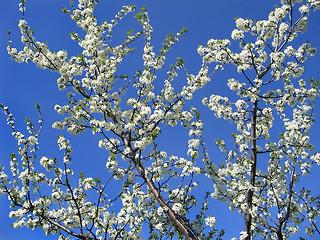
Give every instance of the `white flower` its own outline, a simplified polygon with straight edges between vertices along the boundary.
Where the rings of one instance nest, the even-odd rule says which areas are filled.
[[[244,231],[240,232],[240,240],[243,240],[247,238],[248,236],[249,235],[245,232]]]
[[[315,154],[311,156],[311,160],[315,162],[319,165],[320,165],[320,153],[319,152],[315,153]]]
[[[274,65],[280,68],[282,67],[281,65],[283,62],[285,58],[285,54],[281,52],[272,52],[274,53],[270,53],[270,56],[273,61]]]
[[[63,130],[65,126],[64,125],[63,123],[59,121],[55,121],[52,125],[52,128],[59,129],[59,130]]]
[[[27,143],[28,141],[31,146],[38,144],[37,139],[36,137],[32,136],[31,136],[27,138]]]
[[[216,221],[215,217],[211,216],[205,219],[205,221],[206,225],[212,227],[210,228],[214,228],[216,223]]]
[[[239,18],[237,19],[236,20],[236,24],[237,28],[245,32],[248,32],[252,26],[252,20],[248,19],[244,20],[243,18]]]
[[[236,101],[235,105],[237,108],[238,109],[242,109],[243,107],[247,107],[247,104],[244,100],[240,99]]]
[[[89,178],[87,178],[83,180],[84,190],[87,190],[92,188],[93,184],[93,180],[90,176]]]
[[[242,86],[243,85],[239,83],[241,82],[234,80],[236,79],[230,78],[232,79],[229,79],[227,83],[228,87],[232,90],[239,90]]]
[[[189,149],[190,148],[197,148],[199,146],[200,142],[200,140],[198,139],[190,139],[188,142]]]
[[[284,53],[288,56],[293,56],[295,52],[295,50],[292,46],[288,46],[284,51]]]
[[[242,30],[234,29],[231,34],[231,37],[233,40],[242,39],[244,38],[244,34]]]
[[[183,205],[180,203],[174,203],[173,207],[172,205],[172,209],[175,213],[180,214],[181,214],[186,211],[183,209]]]

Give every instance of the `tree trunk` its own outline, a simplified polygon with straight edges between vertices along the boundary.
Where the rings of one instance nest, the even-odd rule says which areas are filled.
[[[251,238],[251,233],[252,217],[251,212],[252,208],[253,192],[253,188],[255,184],[256,173],[257,161],[256,137],[256,126],[257,110],[258,100],[256,100],[253,105],[252,115],[251,124],[251,153],[252,163],[250,171],[250,188],[248,191],[246,204],[247,202],[247,210],[245,224],[245,231],[247,234],[246,240],[250,240]]]

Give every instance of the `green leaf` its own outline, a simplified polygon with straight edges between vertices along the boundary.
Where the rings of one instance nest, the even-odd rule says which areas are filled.
[[[65,7],[63,7],[62,11],[64,12],[62,13],[68,14],[69,12],[67,8]]]

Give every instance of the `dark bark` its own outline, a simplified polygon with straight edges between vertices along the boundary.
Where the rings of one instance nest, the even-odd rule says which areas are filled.
[[[253,194],[253,188],[255,184],[256,175],[257,159],[256,138],[256,128],[257,110],[258,100],[256,100],[253,105],[252,115],[251,124],[251,153],[252,163],[250,171],[250,184],[251,188],[248,191],[246,204],[247,202],[247,210],[245,222],[245,231],[247,234],[246,240],[250,240],[251,238],[251,234],[252,216],[250,212],[252,208]]]

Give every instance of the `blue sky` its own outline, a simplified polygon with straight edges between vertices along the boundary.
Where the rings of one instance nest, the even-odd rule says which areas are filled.
[[[169,67],[178,55],[185,60],[189,72],[196,73],[201,64],[201,57],[196,53],[197,46],[206,44],[207,40],[211,38],[230,38],[230,33],[235,28],[234,17],[240,17],[260,20],[267,18],[269,11],[273,9],[275,4],[280,4],[275,0],[227,0],[223,1],[205,0],[152,0],[134,0],[130,1],[118,0],[100,0],[96,13],[99,20],[111,19],[124,4],[136,4],[139,8],[144,4],[147,8],[154,31],[153,41],[156,47],[160,47],[161,43],[168,33],[175,33],[185,27],[189,30],[174,47],[172,53],[168,55]],[[45,121],[45,126],[40,142],[40,154],[53,157],[60,154],[56,144],[56,138],[61,132],[50,128],[53,120],[60,118],[53,109],[55,104],[64,104],[66,99],[65,93],[58,90],[56,83],[58,75],[47,70],[38,69],[32,64],[19,64],[11,60],[6,52],[7,40],[7,30],[10,29],[13,46],[22,47],[19,42],[20,34],[17,24],[21,15],[18,9],[18,0],[0,1],[0,7],[3,11],[0,17],[0,102],[10,107],[11,111],[15,116],[18,129],[24,130],[24,120],[28,116],[36,121],[37,112],[34,106],[37,101],[40,105]],[[68,16],[62,13],[62,7],[68,6],[69,0],[27,0],[26,20],[35,31],[36,40],[47,42],[52,51],[63,49],[75,54],[80,50],[68,36],[70,32],[77,31],[77,27]],[[79,159],[73,162],[77,170],[86,169],[88,175],[94,175],[100,164],[104,167],[105,152],[98,148],[94,137],[89,132],[76,137],[68,136],[74,149],[73,159]],[[10,226],[8,202],[5,197],[0,197],[0,240],[12,240],[19,239],[32,240],[43,239],[42,231],[30,231],[26,229],[13,230]],[[204,111],[203,116],[206,120],[207,134],[207,146],[211,144],[211,155],[221,161],[223,157],[213,145],[215,138],[230,137],[232,126],[222,120],[216,120],[212,112]],[[217,226],[233,225],[225,239],[237,236],[237,232],[243,230],[243,222],[237,214],[229,212],[225,204],[216,206]],[[12,137],[9,127],[5,125],[5,117],[0,116],[0,162],[9,161],[9,153],[16,151],[16,143]],[[209,96],[211,92],[224,94],[225,85],[228,78],[237,76],[235,72],[223,72],[213,77],[211,84],[199,93]],[[310,17],[309,31],[300,38],[304,41],[308,40],[320,50],[319,31],[320,15],[317,11]],[[174,134],[167,133],[162,137],[167,141],[171,140],[167,146],[169,152],[179,151],[183,154],[186,150],[186,142],[182,131]],[[306,80],[313,76],[320,76],[320,53],[308,61],[304,77]],[[311,133],[311,141],[320,152],[320,125],[316,122]],[[123,32],[128,30],[128,25],[135,21],[132,13],[119,26],[119,37]],[[319,175],[315,174],[309,178],[306,184],[312,187],[316,193],[320,193],[316,183]],[[314,112],[320,116],[320,101]],[[129,59],[125,64],[130,65],[135,64],[134,59]],[[320,172],[319,168],[315,168],[314,173]],[[54,236],[47,239],[56,239]]]

